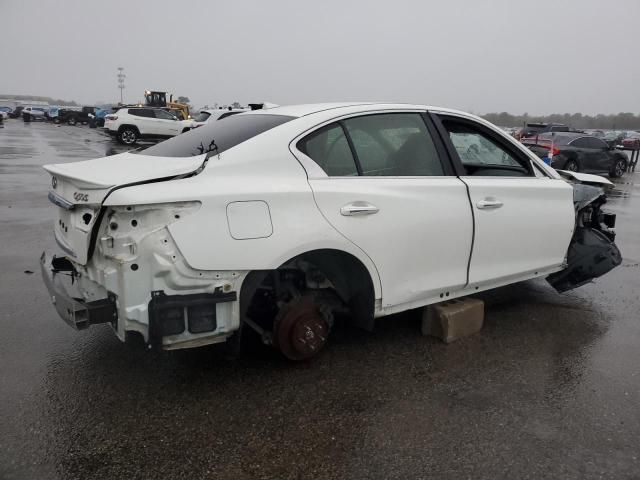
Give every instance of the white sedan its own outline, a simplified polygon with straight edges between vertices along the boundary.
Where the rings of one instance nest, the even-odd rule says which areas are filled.
[[[615,215],[600,211],[610,181],[591,175],[567,173],[567,180],[498,128],[474,115],[442,108],[401,104],[347,103],[280,107],[237,114],[143,150],[88,161],[44,166],[51,175],[50,200],[58,206],[54,235],[65,256],[52,258],[42,254],[42,274],[57,310],[65,321],[79,330],[95,323],[110,323],[121,341],[136,332],[148,343],[168,350],[228,341],[234,345],[246,333],[256,332],[290,359],[306,359],[316,354],[327,342],[336,313],[347,313],[355,325],[371,329],[375,318],[537,277],[545,277],[560,291],[571,289],[611,270],[622,261],[614,240]]]
[[[246,112],[247,109],[219,108],[217,109],[205,109],[200,111],[192,120],[192,128],[197,128],[202,126],[206,124],[207,122],[221,120],[230,116],[240,113]]]

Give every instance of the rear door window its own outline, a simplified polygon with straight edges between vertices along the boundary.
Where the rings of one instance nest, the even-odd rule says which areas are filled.
[[[572,146],[578,148],[593,148],[589,146],[589,144],[588,139],[584,137],[573,140],[570,144]]]
[[[429,133],[424,120],[419,113],[392,113],[390,114],[377,114],[351,118],[344,120],[344,125],[351,138],[356,158],[362,168],[362,175],[369,176],[440,176],[445,174],[434,143]]]
[[[138,108],[135,109],[129,109],[128,112],[130,114],[136,116],[148,118],[156,118],[152,109]]]
[[[267,114],[242,114],[229,117],[221,122],[209,122],[198,128],[177,136],[137,153],[144,155],[168,157],[188,157],[210,152],[221,153],[247,140],[295,118],[290,116]]]
[[[599,150],[603,149],[608,148],[606,143],[599,139],[594,137],[589,137],[585,139],[588,141],[589,148],[594,149],[599,149]]]

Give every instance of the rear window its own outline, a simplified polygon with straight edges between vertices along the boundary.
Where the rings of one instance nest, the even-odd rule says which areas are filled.
[[[198,115],[194,117],[194,121],[199,122],[204,122],[209,118],[210,114],[210,113],[203,111],[198,114]]]
[[[194,156],[210,152],[221,153],[255,136],[293,119],[291,116],[263,114],[244,114],[231,116],[220,122],[209,122],[203,126],[182,134],[137,153],[144,155],[167,157],[183,157]]]

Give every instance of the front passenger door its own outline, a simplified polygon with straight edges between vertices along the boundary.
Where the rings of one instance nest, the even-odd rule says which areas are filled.
[[[514,146],[500,134],[473,120],[457,116],[439,115],[443,136],[460,171],[460,178],[467,185],[474,214],[474,239],[469,271],[469,287],[481,288],[499,283],[508,283],[528,275],[534,276],[563,264],[574,228],[573,189],[568,183],[536,173],[529,157]]]
[[[158,109],[154,111],[156,119],[156,134],[164,136],[174,136],[179,134],[182,126],[181,122],[178,121],[176,117],[167,111]]]

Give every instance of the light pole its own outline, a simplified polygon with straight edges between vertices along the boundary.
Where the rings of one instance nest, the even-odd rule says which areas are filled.
[[[123,90],[125,87],[124,81],[126,77],[127,76],[123,73],[124,69],[123,67],[118,67],[118,72],[117,76],[118,82],[118,87],[120,90],[120,94],[121,98],[120,103],[123,104]]]

